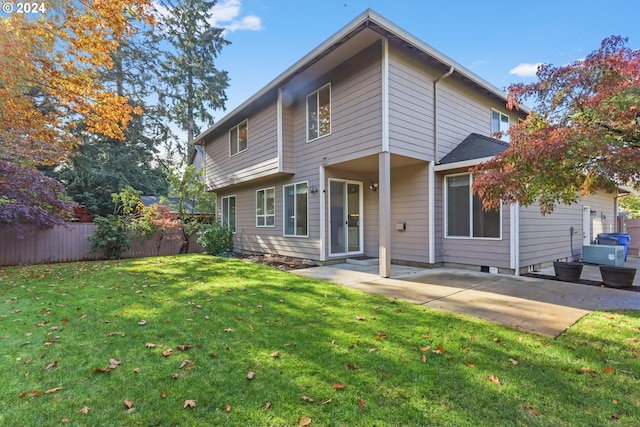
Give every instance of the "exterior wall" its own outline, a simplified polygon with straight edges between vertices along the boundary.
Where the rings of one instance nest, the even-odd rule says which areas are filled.
[[[491,112],[492,108],[509,115],[511,124],[517,120],[517,116],[512,112],[508,111],[504,105],[497,102],[492,102],[451,78],[447,78],[438,83],[438,145],[437,160],[441,159],[452,150],[465,138],[471,133],[476,133],[487,136],[491,136]]]
[[[424,63],[407,53],[404,49],[394,47],[389,49],[389,136],[390,152],[424,160],[431,160],[433,156],[433,78]]]
[[[232,178],[235,183],[244,182],[278,172],[277,133],[277,113],[276,104],[272,103],[248,117],[240,118],[233,126],[248,118],[248,127],[247,150],[230,157],[229,152],[229,129],[226,129],[205,145],[205,174],[207,182],[211,188],[219,188],[230,184]]]
[[[496,267],[500,269],[510,269],[510,211],[507,205],[502,207],[501,239],[462,238],[456,237],[450,238],[446,237],[445,222],[445,214],[444,179],[446,175],[465,172],[463,169],[436,173],[435,193],[435,201],[436,263],[459,265]]]
[[[218,197],[217,209],[220,209],[222,197],[236,195],[236,232],[234,236],[234,251],[241,252],[252,252],[278,254],[285,256],[318,260],[320,251],[319,228],[319,197],[317,193],[308,195],[308,237],[283,235],[283,186],[303,181],[298,179],[288,178],[280,178],[241,186],[217,193]],[[256,191],[261,189],[275,187],[275,227],[256,227]],[[309,181],[309,185],[318,184],[317,175],[314,181]]]
[[[421,165],[391,169],[391,225],[391,256],[393,260],[409,261],[419,263],[428,263],[429,257],[428,249],[429,245],[428,214],[428,167],[426,163]],[[395,229],[398,222],[406,222],[406,231],[399,231]]]
[[[550,214],[544,216],[540,213],[538,204],[520,209],[520,266],[534,265],[562,259],[579,259],[582,253],[583,237],[583,215],[582,210],[583,206],[589,206],[590,210],[596,211],[596,216],[590,216],[589,225],[590,233],[590,240],[596,239],[598,233],[609,232],[615,232],[614,194],[600,192],[582,199],[574,205],[560,205]],[[572,235],[570,231],[572,226],[574,230]],[[603,213],[606,219],[602,219]]]
[[[295,170],[296,176],[304,176],[310,172],[317,176],[318,167],[323,164],[330,165],[378,153],[381,146],[381,126],[382,121],[381,100],[381,60],[380,45],[377,43],[308,85],[304,73],[296,78],[286,90],[297,94],[293,107]],[[307,143],[306,128],[306,95],[331,82],[331,133]]]

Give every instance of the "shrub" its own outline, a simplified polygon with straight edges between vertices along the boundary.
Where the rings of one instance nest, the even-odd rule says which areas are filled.
[[[109,215],[106,217],[97,217],[94,221],[97,226],[96,231],[89,236],[89,240],[91,243],[91,252],[96,253],[103,253],[110,259],[118,259],[122,257],[122,253],[130,247],[132,238],[127,222],[123,217],[114,215]]]
[[[198,244],[204,249],[205,253],[217,256],[233,250],[233,234],[231,229],[226,225],[218,221],[216,221],[210,224],[204,224],[198,233]]]

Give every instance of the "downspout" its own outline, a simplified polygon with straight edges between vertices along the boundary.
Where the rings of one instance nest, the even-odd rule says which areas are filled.
[[[429,165],[428,174],[429,198],[429,203],[428,207],[429,215],[428,219],[429,235],[428,247],[429,261],[430,264],[435,264],[436,260],[435,253],[435,165],[438,161],[438,125],[437,102],[438,98],[437,93],[437,89],[438,83],[452,75],[455,70],[455,68],[451,65],[449,71],[435,79],[433,83],[433,137],[434,151],[433,158]]]

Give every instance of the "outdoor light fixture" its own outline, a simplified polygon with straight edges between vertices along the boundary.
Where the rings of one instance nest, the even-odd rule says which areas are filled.
[[[316,194],[318,192],[318,188],[317,185],[310,185],[308,191],[312,194]]]
[[[377,191],[378,187],[378,182],[373,182],[369,187],[371,191]]]

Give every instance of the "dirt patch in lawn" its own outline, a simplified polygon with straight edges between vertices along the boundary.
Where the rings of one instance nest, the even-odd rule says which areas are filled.
[[[253,262],[258,263],[282,270],[284,271],[308,268],[316,265],[311,261],[306,261],[301,259],[268,254],[264,255],[252,255],[246,254],[241,256],[242,259]]]

